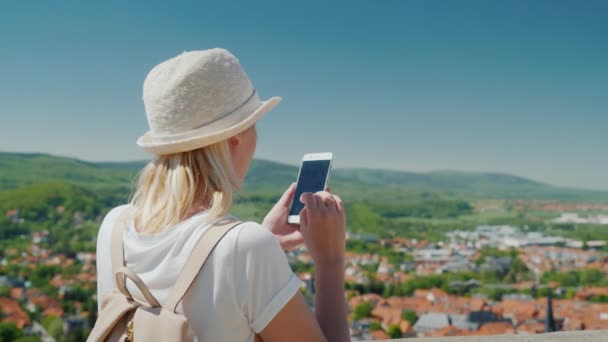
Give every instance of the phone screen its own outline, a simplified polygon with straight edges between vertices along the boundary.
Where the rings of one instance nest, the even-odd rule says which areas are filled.
[[[330,160],[314,160],[310,161],[303,161],[297,183],[296,191],[291,206],[289,215],[299,215],[300,211],[304,208],[304,204],[299,200],[302,193],[309,192],[313,193],[324,190],[330,166]]]

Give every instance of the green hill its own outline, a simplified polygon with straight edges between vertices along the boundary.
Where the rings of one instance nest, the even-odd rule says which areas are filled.
[[[497,173],[483,173],[444,171],[421,173],[365,169],[337,169],[332,172],[330,184],[335,191],[351,198],[373,201],[383,201],[402,198],[408,194],[433,193],[467,198],[544,199],[575,201],[591,201],[608,202],[608,191],[594,191],[556,187],[520,177]],[[60,181],[96,189],[116,188],[129,189],[130,184],[137,172],[145,165],[145,161],[101,163],[87,162],[76,159],[40,154],[0,153],[0,191],[36,184]],[[244,192],[264,192],[279,193],[297,177],[298,167],[264,160],[253,160],[245,185]]]
[[[577,201],[593,201],[608,202],[608,191],[597,191],[557,187],[520,177],[507,174],[451,171],[436,171],[425,173],[379,170],[357,169],[336,170],[334,181],[350,184],[363,184],[401,191],[426,192],[440,192],[446,194],[453,194],[476,198],[509,199],[531,199]]]
[[[94,187],[108,185],[127,185],[139,169],[144,163],[131,162],[127,163],[97,163],[87,162],[76,159],[40,154],[6,153],[0,153],[0,190],[12,189],[34,184],[56,181],[68,181],[72,183]]]

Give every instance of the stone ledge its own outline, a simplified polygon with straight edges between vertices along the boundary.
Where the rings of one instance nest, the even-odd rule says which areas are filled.
[[[435,338],[417,338],[395,339],[388,341],[397,342],[483,342],[489,341],[494,342],[580,342],[608,342],[608,330],[582,330],[584,331],[553,332],[555,333],[533,334],[497,335],[475,336],[445,337]]]

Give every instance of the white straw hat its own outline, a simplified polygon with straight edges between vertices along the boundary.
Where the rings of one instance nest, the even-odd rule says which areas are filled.
[[[192,150],[216,143],[242,132],[251,126],[264,114],[280,102],[281,97],[273,97],[266,101],[261,101],[256,91],[239,62],[228,50],[218,48],[208,50],[185,52],[154,67],[145,79],[143,89],[143,99],[150,130],[137,140],[137,144],[147,150],[157,154],[169,154]]]

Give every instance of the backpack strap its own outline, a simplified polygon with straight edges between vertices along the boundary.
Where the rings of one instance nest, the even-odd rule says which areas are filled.
[[[112,226],[111,243],[111,255],[112,269],[113,275],[121,268],[125,266],[124,260],[123,237],[123,233],[127,226],[127,218],[130,211],[127,207],[119,216],[113,228]]]
[[[196,277],[204,265],[207,259],[217,244],[228,231],[243,222],[228,218],[222,218],[204,232],[192,251],[176,281],[174,286],[163,305],[163,308],[170,310],[172,312],[176,312],[177,306],[191,286]]]
[[[122,267],[115,272],[115,278],[119,291],[125,295],[129,299],[136,301],[128,290],[126,286],[126,277],[132,280],[139,289],[144,296],[148,304],[154,307],[159,307],[161,306],[155,297],[151,293],[148,288],[138,275],[127,267]]]
[[[113,226],[111,237],[111,253],[112,269],[115,279],[115,285],[121,293],[127,297],[128,299],[135,300],[131,293],[128,290],[126,284],[126,277],[132,280],[133,282],[139,289],[148,303],[153,307],[159,307],[160,305],[158,301],[151,293],[145,284],[137,274],[125,266],[124,256],[123,235],[128,223],[127,219],[131,210],[127,207],[119,216],[114,227]]]

